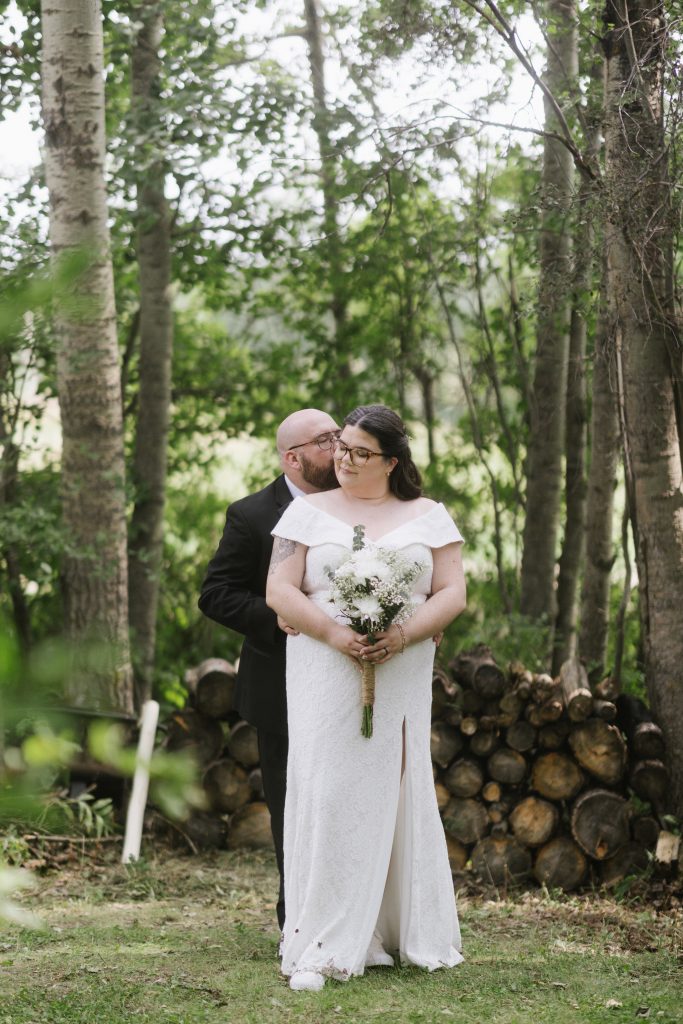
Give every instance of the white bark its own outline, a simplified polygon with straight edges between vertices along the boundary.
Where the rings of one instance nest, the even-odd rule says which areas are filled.
[[[128,642],[126,538],[122,414],[112,268],[110,255],[104,167],[105,149],[102,23],[99,0],[42,0],[44,161],[50,200],[50,231],[53,265],[60,265],[66,257],[79,259],[79,269],[73,283],[54,297],[54,324],[57,341],[57,380],[63,432],[62,476],[64,520],[69,548],[64,564],[66,634],[73,644],[77,661],[67,683],[66,699],[73,705],[132,711],[132,679]],[[101,645],[95,662],[83,665],[83,653],[91,640]]]

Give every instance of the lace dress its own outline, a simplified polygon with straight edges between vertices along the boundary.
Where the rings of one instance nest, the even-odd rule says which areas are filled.
[[[431,639],[407,648],[384,665],[377,665],[373,737],[362,737],[360,673],[346,656],[309,636],[300,635],[287,640],[287,686],[289,745],[284,835],[286,917],[281,948],[283,975],[310,969],[341,980],[364,973],[366,954],[375,932],[387,951],[397,951],[402,962],[432,969],[461,963],[459,926],[443,828],[437,808],[430,755],[431,684],[435,645]],[[336,568],[353,544],[353,527],[298,497],[286,510],[272,534],[302,543],[308,547],[302,591],[332,617],[338,614],[328,595],[327,567]],[[380,546],[399,548],[409,557],[424,563],[425,570],[413,585],[415,605],[425,601],[431,592],[432,549],[463,539],[443,505],[434,505],[428,512],[378,538]],[[406,769],[401,780],[402,732],[405,723]]]

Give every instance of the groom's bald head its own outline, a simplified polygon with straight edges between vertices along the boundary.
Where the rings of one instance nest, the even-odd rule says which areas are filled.
[[[277,431],[276,442],[282,468],[289,479],[307,493],[328,489],[337,486],[332,457],[331,449],[323,450],[316,444],[316,439],[339,431],[338,426],[329,414],[317,409],[302,409],[291,414],[283,420]]]
[[[309,408],[296,411],[285,418],[278,428],[276,438],[277,448],[281,456],[290,449],[310,441],[321,434],[338,430],[337,425],[330,415],[318,409]]]

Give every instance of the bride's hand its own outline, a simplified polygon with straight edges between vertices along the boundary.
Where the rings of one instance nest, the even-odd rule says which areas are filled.
[[[403,652],[405,646],[401,632],[396,624],[391,624],[388,629],[375,634],[376,641],[373,645],[368,644],[363,647],[361,654],[361,659],[375,664],[383,664],[395,655]]]
[[[348,626],[338,625],[334,629],[328,640],[330,646],[353,659],[354,663],[357,665],[365,643],[367,642],[367,637],[356,632]]]

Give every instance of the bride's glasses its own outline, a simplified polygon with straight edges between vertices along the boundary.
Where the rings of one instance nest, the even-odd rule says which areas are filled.
[[[335,460],[340,461],[347,455],[348,455],[352,464],[358,466],[362,466],[366,464],[371,457],[378,456],[384,457],[384,453],[372,451],[365,448],[353,447],[348,446],[338,438],[334,438],[332,444],[333,456]]]
[[[327,451],[332,450],[339,434],[327,432],[317,436],[311,440],[296,445],[290,446],[288,450],[294,450],[309,445],[316,444],[321,451]]]

